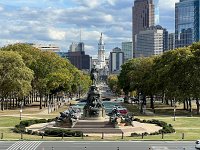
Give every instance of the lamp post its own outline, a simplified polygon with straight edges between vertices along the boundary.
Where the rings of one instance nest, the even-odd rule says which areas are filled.
[[[20,121],[22,118],[22,102],[20,102]]]
[[[176,102],[174,97],[174,122],[176,119]]]

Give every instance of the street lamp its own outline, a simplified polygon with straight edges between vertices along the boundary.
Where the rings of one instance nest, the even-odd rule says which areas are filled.
[[[176,119],[176,102],[174,98],[174,122]]]
[[[22,118],[22,102],[20,102],[20,121]]]

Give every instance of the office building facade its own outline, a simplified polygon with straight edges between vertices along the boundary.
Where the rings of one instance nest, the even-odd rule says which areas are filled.
[[[60,51],[60,48],[57,46],[53,44],[35,44],[31,43],[29,44],[36,48],[41,49],[39,50],[45,51],[58,52]]]
[[[200,31],[199,28],[199,22],[200,4],[199,0],[180,0],[180,2],[176,3],[175,6],[175,48],[187,46],[191,45],[194,42],[198,42],[199,40]]]
[[[128,60],[133,58],[132,44],[134,43],[130,42],[122,42],[122,52],[124,52],[124,61],[128,61]]]
[[[91,60],[90,56],[85,54],[85,53],[84,51],[70,52],[69,50],[68,54],[68,58],[71,63],[80,70],[88,70],[92,69],[90,68]]]
[[[121,66],[124,62],[124,52],[120,51],[122,50],[120,49],[117,47],[118,48],[114,48],[112,52],[110,52],[110,57],[109,70],[111,74],[119,74],[121,70]]]
[[[69,48],[69,52],[75,52],[80,51],[84,51],[84,43],[83,42],[75,43],[73,41]]]
[[[155,12],[154,7],[153,0],[135,0],[134,2],[134,6],[132,8],[132,32],[133,50],[133,57],[135,57],[135,47],[135,37],[140,31],[144,31],[145,30],[149,27],[154,25],[155,21],[154,12]]]
[[[139,57],[148,57],[154,55],[159,55],[163,53],[165,46],[166,48],[165,43],[168,43],[163,40],[167,40],[164,37],[166,33],[166,29],[164,29],[160,26],[153,26],[144,31],[140,31],[139,34],[136,35],[136,55],[134,56]]]
[[[175,48],[175,33],[170,33],[168,37],[168,50],[174,50]]]

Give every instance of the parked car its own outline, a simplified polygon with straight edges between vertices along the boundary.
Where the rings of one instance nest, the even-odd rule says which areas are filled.
[[[122,115],[126,115],[128,112],[126,108],[117,108],[118,112]]]
[[[110,101],[112,99],[108,98],[103,98],[102,101]]]
[[[134,97],[131,98],[131,103],[139,104],[139,99]]]
[[[197,140],[195,143],[195,147],[196,149],[200,149],[200,140]]]

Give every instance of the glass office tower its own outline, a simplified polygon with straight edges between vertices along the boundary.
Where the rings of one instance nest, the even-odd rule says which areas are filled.
[[[194,42],[200,41],[199,40],[199,10],[200,4],[199,2],[200,0],[180,0],[180,2],[176,3],[175,8],[175,46],[176,48],[190,45]]]
[[[135,37],[140,31],[144,31],[145,30],[151,26],[153,26],[155,22],[155,18],[154,14],[155,10],[154,9],[154,5],[153,0],[135,0],[134,2],[134,6],[132,8],[132,33],[133,51],[133,57],[135,57],[135,46],[136,44]]]

